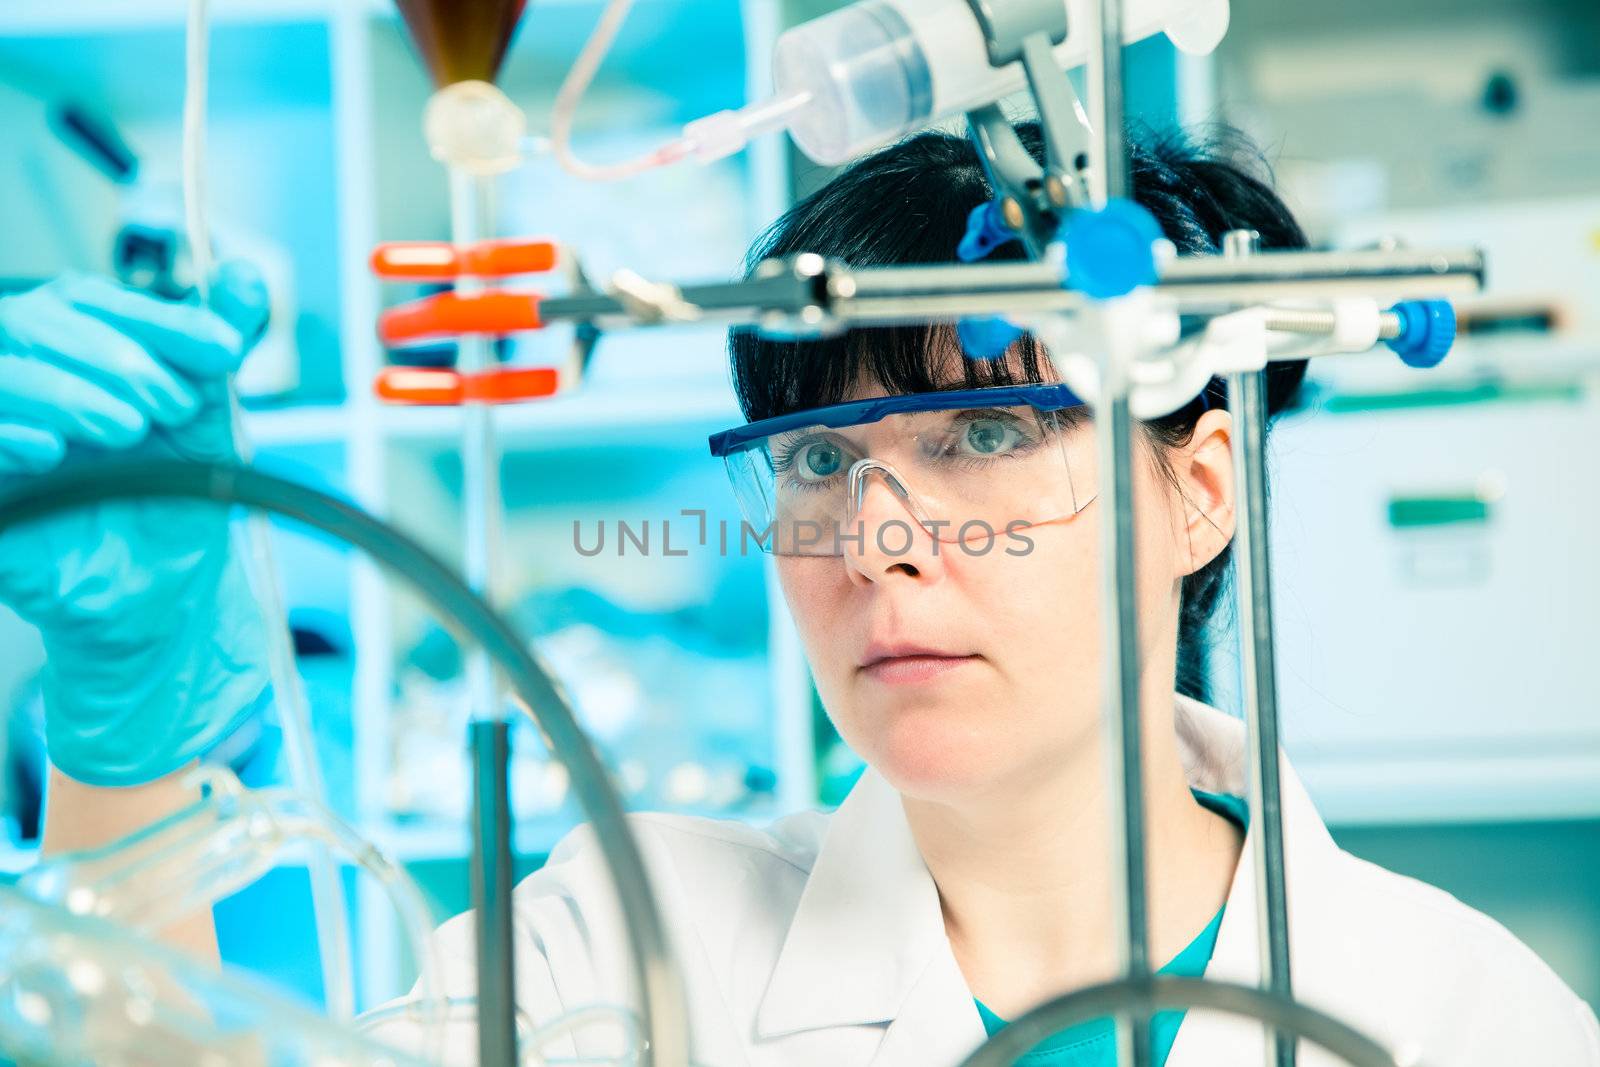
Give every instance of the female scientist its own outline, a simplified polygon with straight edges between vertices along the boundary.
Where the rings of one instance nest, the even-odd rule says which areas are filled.
[[[634,819],[690,996],[693,1061],[711,1067],[920,1067],[953,1063],[1035,1003],[1115,974],[1110,825],[1101,732],[1098,476],[1088,414],[1057,384],[1047,356],[1026,338],[997,362],[966,361],[947,327],[856,330],[831,340],[782,344],[739,331],[731,339],[733,380],[748,424],[712,438],[754,529],[765,530],[823,702],[842,737],[870,765],[836,813],[799,813],[769,827],[657,814]],[[1138,434],[1135,492],[1152,957],[1166,974],[1259,980],[1242,723],[1200,702],[1205,626],[1222,589],[1235,517],[1229,415],[1216,382],[1200,398]],[[46,825],[52,848],[103,842],[184,801],[170,772],[231,734],[262,687],[249,655],[251,610],[213,544],[193,551],[179,581],[138,581],[128,559],[102,560],[101,582],[80,573],[102,539],[129,540],[109,511],[3,566],[5,594],[43,629],[55,666],[49,742],[56,766]],[[1437,1067],[1600,1066],[1600,1034],[1590,1009],[1504,928],[1440,891],[1342,852],[1286,765],[1283,818],[1295,993],[1304,1000]],[[220,314],[162,305],[81,278],[0,306],[10,466],[19,471],[146,440],[201,436],[217,376],[240,356],[241,297]],[[859,161],[790,211],[762,238],[751,259],[807,250],[863,266],[951,261],[970,210],[991,194],[967,140],[928,132]],[[585,1004],[631,1002],[624,932],[592,834],[578,829],[517,890],[519,995],[536,1022]],[[1301,231],[1269,187],[1226,159],[1166,146],[1133,152],[1133,190],[1182,253],[1212,252],[1224,231],[1255,229],[1268,249],[1303,247]],[[1216,1015],[1164,1012],[1151,1022],[1158,1063],[1181,1067],[1264,1062],[1260,1026]],[[1030,1067],[1099,1067],[1115,1062],[1111,1022],[1101,1019],[1055,1035],[1026,1059]],[[450,993],[472,993],[472,926],[461,915],[439,929]],[[1304,364],[1274,366],[1269,392],[1275,411],[1290,399]],[[170,614],[199,610],[207,625],[156,646]],[[180,709],[160,721],[136,708]],[[1334,1062],[1305,1048],[1301,1064]]]

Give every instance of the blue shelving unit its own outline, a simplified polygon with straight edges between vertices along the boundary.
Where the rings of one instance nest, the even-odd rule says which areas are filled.
[[[419,124],[429,86],[389,3],[377,0],[214,0],[208,186],[216,227],[260,236],[280,251],[294,282],[300,388],[252,406],[246,419],[262,463],[340,491],[458,560],[457,411],[383,408],[371,396],[371,381],[386,359],[374,336],[379,308],[413,293],[376,284],[366,260],[378,240],[443,238],[448,231],[444,171],[427,156]],[[0,13],[0,232],[0,278],[44,278],[64,269],[105,270],[124,203],[117,190],[57,141],[46,123],[49,104],[71,99],[113,119],[142,158],[142,177],[174,188],[178,179],[185,4],[179,0],[12,0]],[[601,343],[589,389],[552,402],[502,409],[497,418],[506,453],[512,586],[499,591],[507,605],[582,582],[562,558],[528,559],[563,520],[518,473],[588,470],[589,497],[618,512],[665,505],[677,489],[732,512],[703,435],[739,418],[726,377],[720,330],[620,337]],[[582,187],[541,159],[500,183],[501,231],[574,239],[597,277],[625,265],[649,274],[730,276],[754,233],[787,203],[784,148],[772,139],[709,171],[665,171],[613,187]],[[459,823],[397,814],[392,805],[395,708],[406,653],[428,629],[413,605],[371,562],[283,529],[275,541],[289,603],[340,617],[351,641],[347,712],[352,733],[346,817],[401,860],[434,864],[464,857],[467,841]],[[632,151],[676,122],[734,105],[771,84],[764,65],[779,24],[778,0],[641,0],[580,117],[579,151],[601,158]],[[701,559],[665,578],[631,560],[625,573],[612,566],[607,598],[621,611],[652,617],[716,597],[736,612],[735,628],[767,636],[753,663],[742,735],[776,777],[769,813],[813,801],[809,683],[796,640],[761,559]],[[545,0],[531,5],[501,82],[540,134],[556,86],[600,13],[595,0]],[[394,925],[380,894],[357,880],[355,915],[363,1003],[401,993],[408,983]],[[575,819],[568,808],[526,821],[518,842],[528,855],[542,854]],[[554,332],[512,346],[519,364],[555,359],[567,340]],[[233,938],[237,956],[277,969],[267,957]],[[730,694],[705,692],[705,707],[725,712]],[[635,457],[633,476],[617,477],[622,456]],[[589,584],[606,588],[606,576],[591,566]]]

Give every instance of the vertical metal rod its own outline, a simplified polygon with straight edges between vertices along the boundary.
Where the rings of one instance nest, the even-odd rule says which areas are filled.
[[[509,723],[505,720],[493,667],[485,650],[476,646],[467,651],[466,672],[471,724],[468,733],[474,783],[471,879],[477,953],[479,1067],[514,1067],[517,1061],[512,914],[512,820],[509,798]],[[502,530],[498,448],[489,405],[469,404],[462,409],[462,524],[466,583],[492,603],[496,552]],[[452,242],[460,247],[492,236],[492,179],[454,166],[449,170]],[[457,370],[472,374],[489,368],[494,358],[489,338],[467,334],[458,338]],[[470,293],[484,287],[480,279],[464,276],[457,280],[457,291]]]
[[[1133,423],[1125,390],[1102,402],[1095,416],[1102,469],[1098,500],[1104,510],[1102,534],[1105,553],[1102,597],[1104,604],[1103,720],[1113,833],[1112,897],[1119,919],[1119,956],[1125,976],[1142,977],[1150,973],[1148,934],[1139,654],[1135,589],[1136,569],[1132,499],[1133,477],[1132,444]],[[1119,1061],[1142,1067],[1150,1062],[1148,1020],[1143,1014],[1117,1015]]]
[[[471,896],[476,918],[475,928],[478,989],[478,1043],[480,1067],[514,1067],[518,1063],[515,1012],[512,892],[513,888],[513,859],[509,829],[512,821],[509,794],[509,721],[476,719],[468,726],[473,768],[473,858],[470,875]]]
[[[1291,992],[1279,777],[1277,717],[1268,542],[1266,528],[1264,429],[1265,423],[1264,372],[1230,375],[1228,386],[1234,426],[1235,477],[1244,506],[1244,521],[1238,525],[1235,537],[1243,697],[1252,768],[1249,802],[1255,824],[1253,852],[1263,987],[1288,997]],[[1274,1064],[1290,1067],[1296,1062],[1293,1036],[1276,1031]]]
[[[1100,150],[1099,165],[1090,170],[1090,199],[1093,206],[1102,207],[1108,198],[1128,198],[1131,194],[1128,155],[1124,132],[1125,91],[1124,87],[1121,0],[1100,0],[1098,33],[1093,36],[1087,67],[1088,91],[1091,120]]]
[[[462,519],[465,577],[469,585],[492,601],[497,552],[503,525],[499,470],[499,454],[490,405],[468,404],[462,408]],[[492,179],[453,167],[450,171],[452,241],[460,247],[492,237]],[[467,657],[467,678],[473,715],[500,718],[501,707],[488,657],[474,648]],[[457,368],[465,374],[488,370],[493,364],[492,341],[483,335],[462,335],[458,340]],[[457,292],[470,293],[483,289],[483,280],[464,275],[456,283]]]
[[[1256,911],[1263,987],[1287,997],[1292,996],[1282,829],[1278,726],[1267,510],[1265,436],[1267,420],[1265,371],[1230,375],[1227,384],[1233,427],[1236,512],[1234,545],[1241,658],[1241,683],[1251,764],[1249,804],[1254,824],[1252,857],[1256,887]],[[1230,259],[1254,254],[1259,236],[1247,230],[1225,234],[1223,252]],[[1271,1063],[1279,1067],[1294,1067],[1297,1045],[1291,1034],[1273,1031]]]
[[[1125,350],[1130,331],[1114,326],[1102,335],[1107,339],[1096,425],[1101,467],[1100,503],[1104,511],[1104,714],[1113,825],[1113,901],[1121,903],[1120,955],[1124,974],[1134,978],[1150,974],[1143,778],[1132,458],[1134,424],[1129,406],[1127,368],[1135,353]],[[1100,157],[1090,173],[1090,203],[1102,208],[1109,198],[1129,198],[1131,189],[1123,122],[1124,103],[1121,0],[1099,0],[1097,33],[1092,36],[1088,70],[1088,90]],[[1118,1062],[1143,1067],[1151,1062],[1147,1014],[1137,1013],[1116,1016]],[[1113,322],[1130,308],[1106,308],[1101,323]]]

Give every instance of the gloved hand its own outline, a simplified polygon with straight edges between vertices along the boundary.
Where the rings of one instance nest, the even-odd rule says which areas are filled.
[[[46,747],[52,762],[69,776],[94,785],[135,785],[172,772],[225,738],[265,702],[268,683],[264,622],[230,538],[227,510],[214,504],[169,500],[140,500],[94,505],[0,533],[0,598],[41,631],[47,657],[43,678]],[[220,267],[209,307],[163,301],[98,277],[71,274],[0,301],[0,494],[23,488],[28,477],[63,466],[102,461],[110,456],[224,461],[234,458],[226,381],[265,326],[268,294],[252,268],[236,263]]]

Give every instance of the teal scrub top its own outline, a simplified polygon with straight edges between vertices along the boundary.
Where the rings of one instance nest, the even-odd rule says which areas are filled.
[[[1052,1035],[1016,1062],[1021,1067],[1116,1067],[1117,1057],[1114,1023],[1110,1017],[1087,1021]],[[1159,970],[1159,974],[1183,977],[1203,977],[1212,955],[1225,908],[1219,910],[1204,929],[1176,956]],[[1151,1046],[1155,1067],[1163,1067],[1185,1013],[1180,1010],[1168,1010],[1156,1014],[1151,1020]],[[1191,790],[1200,804],[1228,819],[1243,830],[1248,826],[1248,807],[1241,797]],[[992,1036],[1008,1024],[978,1000],[977,1007],[987,1034]]]

